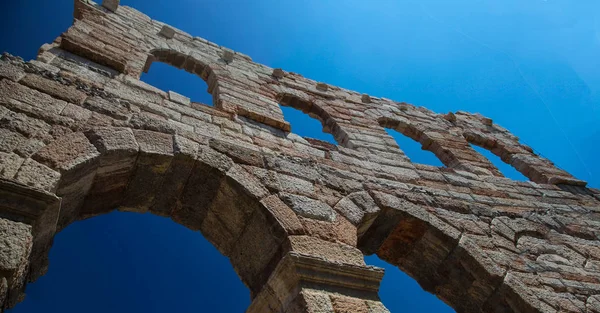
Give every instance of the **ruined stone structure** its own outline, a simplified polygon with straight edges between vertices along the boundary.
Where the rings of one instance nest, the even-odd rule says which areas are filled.
[[[0,61],[0,308],[11,308],[23,299],[25,285],[47,272],[49,251],[55,234],[70,223],[118,209],[167,216],[190,229],[198,230],[226,256],[251,293],[252,303],[246,312],[362,312],[377,313],[388,312],[377,298],[383,271],[364,264],[363,255],[373,253],[404,271],[459,312],[600,312],[600,193],[538,155],[489,118],[464,112],[437,114],[421,107],[346,90],[252,62],[251,58],[166,25],[114,0],[106,0],[100,5],[87,0],[75,0],[74,25],[52,43],[41,47],[37,59],[29,62],[5,54]],[[214,106],[191,102],[184,96],[147,85],[138,79],[155,62],[163,62],[198,75],[208,83]],[[295,136],[283,116],[279,105],[294,107],[319,119],[340,145]],[[421,143],[446,165],[442,168],[412,163],[383,128],[392,128]],[[503,177],[489,161],[472,149],[469,143],[487,148],[528,177],[531,182],[517,182]]]

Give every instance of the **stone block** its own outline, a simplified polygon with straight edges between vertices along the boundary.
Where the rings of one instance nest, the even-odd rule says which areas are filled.
[[[349,222],[348,220],[341,216],[337,216],[334,222],[330,222],[313,219],[311,218],[299,217],[305,231],[308,235],[328,241],[344,243],[355,247],[357,243],[357,234],[356,227]]]
[[[178,135],[174,136],[174,157],[169,168],[165,174],[165,178],[161,188],[161,192],[157,194],[154,202],[150,210],[154,213],[165,216],[170,216],[177,206],[181,195],[194,167],[195,161],[199,147],[197,143]]]
[[[26,159],[18,171],[15,177],[15,181],[31,187],[50,192],[55,192],[60,178],[60,173],[32,159]]]
[[[120,0],[103,0],[102,2],[102,6],[109,10],[109,11],[116,12],[117,9],[119,5]]]
[[[16,131],[12,131],[5,128],[0,128],[0,151],[10,153],[20,145],[28,139]],[[9,122],[8,119],[1,121]]]
[[[271,273],[267,268],[272,259],[280,248],[279,246],[285,237],[285,233],[276,233],[277,228],[270,224],[268,219],[264,217],[262,213],[257,210],[252,216],[240,237],[236,243],[231,255],[231,261],[238,274],[254,294],[258,293],[265,283]]]
[[[165,38],[170,39],[174,38],[175,33],[175,29],[167,25],[163,25],[161,29],[158,34],[164,37]]]
[[[304,230],[302,225],[300,221],[292,209],[283,202],[279,197],[275,195],[271,195],[261,200],[261,203],[266,209],[269,213],[269,215],[275,218],[278,222],[285,230],[289,234],[303,234]]]
[[[142,212],[148,211],[160,189],[173,158],[173,135],[143,130],[134,130],[134,135],[139,147],[139,153],[134,171],[128,184],[120,209],[125,211]]]
[[[222,221],[224,225],[234,238],[239,238],[247,224],[253,213],[260,209],[260,204],[258,199],[249,196],[244,187],[235,182],[231,179],[223,179],[219,188],[210,204],[210,210],[218,219]]]
[[[127,104],[123,102],[119,102],[115,100],[108,100],[98,97],[92,97],[88,98],[82,106],[87,109],[91,111],[106,115],[112,118],[120,120],[126,120],[130,118],[132,114]]]
[[[176,221],[193,229],[199,229],[208,213],[220,189],[221,189],[226,172],[233,166],[233,162],[225,156],[207,147],[200,147],[195,164],[180,197],[180,204],[176,207],[172,213],[172,218]],[[225,196],[224,200],[228,199]]]
[[[274,69],[272,73],[272,76],[278,79],[281,79],[285,77],[285,73],[282,69],[278,68],[276,69]]]
[[[89,140],[97,149],[101,154],[96,174],[93,185],[83,206],[81,214],[86,217],[106,212],[115,209],[121,202],[125,190],[129,182],[130,177],[135,165],[139,147],[131,129],[126,128],[109,127],[105,128],[95,128],[90,130],[85,133]]]
[[[0,178],[7,179],[12,179],[16,174],[18,170],[23,163],[24,159],[18,155],[14,153],[8,153],[0,152]]]
[[[324,292],[320,292],[316,290],[303,290],[292,304],[292,312],[297,313],[303,312],[336,313],[332,304],[330,296]]]
[[[200,230],[203,236],[217,248],[224,256],[230,256],[239,237],[234,236],[217,216],[212,212],[208,211],[190,211],[190,209],[197,209],[195,208],[185,207],[173,216],[175,221],[193,230]]]
[[[33,238],[30,225],[16,222],[6,219],[0,218],[0,249],[0,284],[0,298],[6,306],[11,307],[21,300],[23,290],[26,282],[29,259],[33,243]]]
[[[59,114],[67,104],[65,101],[60,100],[53,98],[49,95],[27,87],[18,83],[13,82],[9,80],[0,80],[0,99],[7,101],[11,99],[27,104],[40,109],[43,109],[45,113],[54,114]]]
[[[264,165],[263,159],[260,150],[256,149],[250,149],[245,145],[237,144],[230,142],[218,139],[210,139],[209,142],[210,147],[230,157],[234,161],[239,164],[245,164],[259,167],[263,167]]]
[[[8,294],[8,283],[6,278],[5,277],[1,277],[3,278],[0,278],[0,307],[5,307],[7,306],[6,301]]]
[[[190,106],[191,105],[191,101],[190,98],[184,96],[172,91],[170,91],[168,92],[169,100],[186,106]]]
[[[235,185],[247,196],[253,199],[259,200],[269,195],[269,192],[261,183],[256,177],[248,172],[242,167],[236,164],[232,166],[226,174],[227,181],[231,184]]]
[[[65,136],[53,142],[36,153],[32,158],[52,168],[57,169],[63,172],[71,171],[84,166],[89,165],[89,163],[95,162],[97,158],[100,154],[94,145],[90,143],[86,136],[82,133],[73,133],[75,134]]]
[[[334,308],[334,312],[339,313],[371,313],[367,305],[363,299],[341,296],[333,296],[331,297],[333,308]]]
[[[228,63],[232,62],[234,58],[234,52],[231,50],[226,48],[222,48],[222,56],[221,56],[224,61]]]
[[[280,193],[280,198],[298,215],[319,220],[326,221],[330,222],[335,220],[335,214],[332,208],[328,205],[326,203],[303,196],[286,193]]]
[[[0,234],[3,239],[0,243],[0,268],[4,274],[6,271],[17,275],[16,271],[21,267],[27,266],[27,261],[33,242],[32,229],[30,225],[0,218]],[[13,279],[18,278],[13,276],[8,277],[8,283],[10,284],[14,283]]]
[[[47,79],[40,76],[31,74],[27,74],[23,79],[21,79],[20,83],[33,89],[35,89],[53,97],[75,104],[80,105],[84,102],[87,96],[86,94],[78,90],[75,86],[65,85],[53,80]]]
[[[319,82],[319,83],[316,84],[316,89],[320,91],[327,91],[329,88],[327,84]]]
[[[390,312],[381,302],[377,301],[373,301],[367,300],[366,303],[369,310],[367,311],[370,313],[390,313]]]
[[[79,106],[68,103],[63,110],[59,113],[63,116],[68,117],[76,121],[84,121],[88,120],[91,116],[92,112],[86,109]]]
[[[364,266],[364,256],[359,250],[352,246],[344,244],[327,241],[309,236],[288,236],[289,242],[290,250],[301,254],[325,259],[329,262],[337,262],[361,266]]]
[[[370,103],[372,102],[371,97],[367,94],[362,94],[361,97],[361,101],[364,103]]]
[[[0,62],[0,78],[6,78],[16,82],[20,80],[21,78],[25,76],[25,72],[22,68],[7,62]]]
[[[312,198],[317,198],[316,190],[314,184],[308,181],[292,176],[281,174],[276,174],[277,184],[276,189],[283,192],[296,194],[306,196]]]
[[[355,225],[359,225],[362,220],[364,216],[364,212],[351,200],[349,198],[345,197],[336,204],[334,210],[338,212],[348,219],[351,223]]]

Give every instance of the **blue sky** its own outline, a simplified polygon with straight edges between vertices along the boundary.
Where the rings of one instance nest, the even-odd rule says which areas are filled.
[[[132,6],[157,19],[196,35],[249,55],[258,62],[296,72],[317,80],[366,93],[420,105],[441,113],[459,110],[482,113],[510,130],[523,141],[564,169],[595,187],[600,187],[600,173],[596,160],[600,149],[600,3],[596,0],[510,0],[318,1],[173,0],[163,1],[122,0],[122,4]],[[166,218],[128,213],[112,213],[71,225],[57,236],[50,257],[51,265],[48,274],[28,286],[28,299],[11,311],[15,313],[38,312],[196,312],[200,311],[243,312],[251,299],[228,262],[199,233],[190,231]],[[68,27],[72,20],[73,1],[44,1],[23,0],[6,2],[0,14],[0,50],[32,59],[43,43],[50,42]],[[417,284],[397,270],[370,256],[366,261],[387,269],[380,295],[391,312],[453,312],[434,297],[421,291]],[[142,79],[160,88],[174,90],[202,102],[211,102],[201,78],[156,63]],[[319,123],[291,109],[285,109],[285,116],[299,134],[323,139]],[[396,135],[400,146],[414,162],[427,163],[436,162],[435,157],[420,154],[420,146],[401,135]],[[505,165],[501,169],[509,178],[521,179]]]

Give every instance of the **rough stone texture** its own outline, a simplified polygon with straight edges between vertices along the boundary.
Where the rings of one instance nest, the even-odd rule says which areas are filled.
[[[119,5],[120,0],[103,0],[102,2],[102,6],[111,11],[114,12],[116,11]]]
[[[28,259],[30,255],[33,240],[31,230],[31,226],[22,223],[0,218],[0,300],[5,301],[7,305],[12,305],[21,300],[22,295],[11,291],[17,291],[24,286],[27,274]]]
[[[190,98],[184,96],[172,91],[170,91],[168,92],[169,96],[169,100],[183,105],[190,106],[191,104]]]
[[[0,59],[0,268],[0,308],[12,307],[23,296],[25,276],[31,281],[44,273],[48,265],[47,256],[54,234],[74,221],[119,209],[164,215],[202,234],[227,256],[254,299],[247,312],[388,312],[376,296],[383,271],[364,265],[363,255],[374,253],[416,279],[426,291],[432,292],[459,312],[600,312],[600,193],[536,154],[508,131],[482,115],[463,112],[437,114],[426,109],[344,89],[252,62],[251,58],[158,22],[116,1],[104,1],[103,5],[75,0],[75,23],[56,42],[42,46],[37,59],[29,62],[4,53]],[[137,78],[157,60],[187,71],[206,81],[215,107],[190,102],[186,97],[149,86]],[[279,105],[294,107],[319,120],[339,145],[294,135],[284,119]],[[442,161],[442,168],[412,163],[385,130],[390,127],[418,142]],[[488,149],[531,179],[520,183],[506,178],[485,158],[471,148],[470,143]]]

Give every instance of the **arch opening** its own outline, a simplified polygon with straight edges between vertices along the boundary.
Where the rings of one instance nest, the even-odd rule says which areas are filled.
[[[280,100],[279,103],[285,119],[292,127],[291,131],[298,135],[327,142],[336,145],[342,142],[343,138],[342,133],[333,120],[325,111],[313,103],[291,95],[283,95]]]
[[[387,118],[381,118],[378,122],[385,130],[396,142],[401,150],[414,162],[438,167],[449,166],[455,161],[453,157],[445,152],[435,141],[433,137],[417,125],[412,125],[406,120],[395,120]]]
[[[428,312],[451,313],[456,311],[434,295],[423,289],[416,280],[397,267],[381,259],[376,254],[364,257],[366,264],[379,267],[385,269],[385,274],[382,281],[379,294],[382,302],[390,312]]]
[[[528,178],[516,169],[511,165],[503,161],[500,156],[497,155],[492,151],[485,148],[472,143],[470,145],[473,149],[486,158],[497,168],[504,177],[509,178],[513,180],[520,181],[529,181],[529,178]]]
[[[6,312],[14,313],[47,311],[52,312],[124,312],[161,311],[192,312],[189,308],[219,307],[225,312],[243,312],[251,302],[247,289],[236,275],[227,259],[203,236],[166,218],[153,214],[141,214],[113,211],[113,212],[71,224],[55,236],[55,243],[50,252],[51,267],[47,274],[27,286],[27,299]]]
[[[386,132],[391,136],[392,136],[400,148],[412,162],[439,167],[444,167],[444,165],[436,155],[432,152],[424,148],[422,144],[416,140],[394,129],[389,128],[385,128]]]
[[[61,230],[75,221],[105,214],[116,210],[141,213],[150,213],[167,217],[193,231],[198,231],[224,255],[229,259],[239,277],[254,297],[262,288],[282,256],[286,230],[273,215],[266,198],[273,197],[255,177],[227,156],[183,137],[151,131],[109,127],[91,129],[83,133],[73,133],[60,138],[44,148],[32,157],[39,163],[61,172],[54,189],[56,196],[62,198],[52,224],[45,226]],[[28,281],[34,281],[45,273],[48,268],[48,256],[55,232],[50,233],[40,229],[34,240],[28,271]],[[72,147],[71,151],[65,151],[64,146]]]
[[[202,62],[192,57],[176,52],[164,50],[155,50],[150,53],[142,74],[140,80],[169,93],[170,100],[182,104],[189,104],[188,102],[210,106],[214,106],[214,102],[212,91],[208,83],[212,72],[208,66]]]

